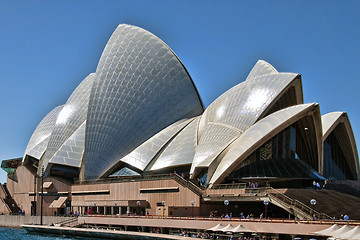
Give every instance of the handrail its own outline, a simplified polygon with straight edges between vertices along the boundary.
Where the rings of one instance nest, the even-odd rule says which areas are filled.
[[[70,219],[66,219],[56,223],[54,224],[62,224],[60,225],[64,224],[69,223],[76,221],[77,221],[77,217],[70,217]]]
[[[66,222],[61,223],[61,226],[65,226],[70,227],[74,226],[78,224],[78,220],[77,218],[73,218],[71,219]]]
[[[173,178],[173,173],[169,173],[171,174],[163,174],[149,175],[126,177],[113,178],[112,180],[111,178],[105,179],[83,180],[84,181],[77,180],[73,181],[76,183],[74,184],[79,184],[81,185],[86,184],[90,184],[109,183],[126,182],[145,181],[154,180],[169,179]]]
[[[10,208],[3,198],[1,196],[0,198],[1,200],[8,210],[10,214],[11,213],[12,213],[11,209]]]
[[[328,218],[326,219],[331,219],[331,217],[324,213],[320,213],[308,206],[301,202],[296,199],[293,199],[287,196],[281,192],[273,188],[271,188],[271,191],[276,192],[276,194],[272,194],[272,192],[269,192],[273,198],[275,198],[290,206],[294,207],[299,210],[300,210],[307,215],[308,215],[309,218],[313,218],[314,216],[319,219],[323,219]],[[278,197],[279,194],[282,198],[282,199]]]
[[[8,197],[9,196],[8,191],[7,192],[3,184],[0,184],[1,188],[4,193],[5,197]]]
[[[246,183],[237,183],[233,184],[213,184],[211,189],[241,189],[246,188]]]
[[[173,173],[174,179],[176,181],[180,184],[188,188],[194,192],[195,193],[199,195],[203,194],[202,193],[202,189],[195,185],[193,182],[189,181],[188,181],[176,173]]]

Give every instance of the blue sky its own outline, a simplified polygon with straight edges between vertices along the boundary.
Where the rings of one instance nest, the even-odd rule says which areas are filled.
[[[259,1],[255,0],[243,1],[183,1],[160,1],[88,0],[36,1],[0,0],[0,113],[0,160],[23,156],[28,141],[37,125],[46,114],[55,107],[64,103],[76,87],[89,73],[94,72],[103,49],[108,39],[118,24],[125,23],[139,26],[155,34],[171,47],[180,58],[192,77],[206,106],[228,89],[243,81],[258,59],[263,59],[273,65],[278,71],[300,73],[302,77],[305,103],[319,102],[322,114],[334,111],[345,111],[349,114],[356,140],[360,141],[360,101],[358,72],[360,60],[360,1],[320,1]],[[0,182],[6,181],[6,173],[0,170]]]

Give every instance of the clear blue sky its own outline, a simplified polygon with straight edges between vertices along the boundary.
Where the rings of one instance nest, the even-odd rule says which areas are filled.
[[[360,1],[331,1],[327,0],[319,1],[259,1],[255,0],[243,1],[198,1],[116,0],[38,1],[0,0],[0,80],[1,84],[0,105],[0,160],[23,156],[28,141],[37,125],[46,114],[55,107],[64,103],[76,87],[89,73],[94,72],[103,49],[108,39],[118,24],[125,23],[139,26],[155,34],[170,46],[183,62],[193,79],[206,106],[228,89],[244,80],[251,69],[258,59],[266,60],[280,72],[302,73],[305,102],[319,102],[322,114],[334,111],[348,111],[357,142],[360,140],[360,92],[358,70],[360,66]],[[0,170],[0,182],[4,182],[6,178],[5,172]]]

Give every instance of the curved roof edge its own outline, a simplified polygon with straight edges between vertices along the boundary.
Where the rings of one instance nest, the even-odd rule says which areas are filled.
[[[344,123],[345,128],[346,130],[346,134],[348,137],[351,145],[351,149],[354,157],[355,172],[358,180],[360,179],[360,174],[359,157],[354,134],[351,125],[348,115],[346,112],[331,112],[322,116],[323,132],[323,140],[324,142],[327,138],[334,130],[340,123]]]
[[[40,122],[34,131],[29,141],[26,149],[24,155],[23,162],[24,160],[26,155],[33,149],[38,145],[40,144],[46,139],[50,136],[57,119],[58,116],[62,109],[63,109],[64,105],[60,105],[51,110]]]
[[[197,144],[197,127],[199,122],[200,116],[192,118],[190,122],[183,128],[170,140],[165,148],[159,154],[152,164],[147,165],[147,171],[156,171],[160,169],[177,166],[187,165],[192,163],[195,152],[195,148]]]
[[[248,75],[246,79],[250,79],[250,78],[262,76],[264,75],[278,73],[278,72],[272,65],[267,62],[263,60],[259,59],[254,66]]]
[[[82,163],[83,155],[85,148],[85,133],[86,121],[84,121],[82,125],[79,127],[77,129],[61,146],[54,154],[49,161],[48,164],[58,164],[67,166],[71,167],[80,168]]]
[[[203,112],[205,109],[205,107],[202,100],[197,88],[194,82],[185,66],[175,52],[170,48],[168,44],[167,44],[159,37],[153,33],[142,28],[141,27],[129,24],[119,24],[116,28],[112,33],[110,37],[110,39],[112,35],[116,30],[118,28],[121,26],[127,26],[139,28],[147,32],[148,32],[160,40],[173,54],[177,59],[182,66],[189,78],[192,84],[200,102]],[[99,64],[102,56],[105,51],[105,49],[107,46],[109,42],[107,42],[107,43],[105,46],[101,56],[100,57],[98,64]]]
[[[302,84],[301,74],[297,74],[297,76],[279,93],[276,97],[268,106],[259,117],[258,120],[263,118],[267,115],[269,111],[277,102],[291,87],[294,87],[295,91],[295,99],[296,105],[300,104],[304,104],[304,100]]]
[[[319,104],[315,103],[305,104],[293,106],[276,112],[268,116],[256,123],[246,131],[230,146],[229,150],[217,167],[209,182],[210,186],[219,183],[234,169],[249,155],[255,150],[282,130],[295,122],[308,115],[312,115],[314,117],[315,114],[319,116],[319,124],[321,128]],[[321,141],[321,136],[318,136],[317,140],[319,145],[318,148],[322,146]],[[322,155],[319,152],[319,157]]]
[[[87,75],[73,91],[67,100],[59,114],[52,130],[47,149],[43,157],[42,163],[46,170],[48,164],[55,155],[60,149],[83,124],[87,117],[88,105],[92,87],[96,73],[91,73]]]

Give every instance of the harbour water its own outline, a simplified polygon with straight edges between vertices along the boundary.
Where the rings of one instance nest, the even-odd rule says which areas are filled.
[[[82,239],[86,239],[84,238],[72,238],[60,236],[39,235],[27,234],[27,233],[24,229],[12,228],[6,228],[0,227],[0,239],[3,240],[67,240]],[[89,238],[85,238],[87,239],[89,240]]]

